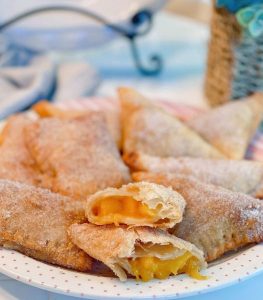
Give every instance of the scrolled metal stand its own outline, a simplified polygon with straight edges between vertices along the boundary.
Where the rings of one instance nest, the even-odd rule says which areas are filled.
[[[159,55],[155,54],[149,57],[149,64],[145,66],[143,62],[142,62],[140,54],[137,46],[136,39],[145,35],[149,32],[152,26],[153,22],[153,17],[151,12],[147,10],[142,10],[136,13],[130,20],[131,24],[131,29],[126,29],[118,25],[110,23],[104,18],[88,10],[76,7],[68,6],[61,6],[51,6],[34,9],[21,14],[11,19],[0,25],[0,32],[4,30],[8,27],[20,21],[21,20],[33,15],[49,11],[69,11],[77,13],[88,17],[93,19],[109,28],[125,38],[130,42],[131,51],[134,59],[135,64],[140,73],[144,75],[151,76],[159,74],[161,72],[163,65],[162,59]]]

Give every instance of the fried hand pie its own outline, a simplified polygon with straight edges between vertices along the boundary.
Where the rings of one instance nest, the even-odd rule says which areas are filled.
[[[129,166],[135,171],[142,171],[158,173],[167,173],[178,174],[186,176],[192,176],[200,181],[224,187],[233,191],[250,194],[257,198],[263,198],[263,163],[249,160],[231,160],[215,159],[193,158],[187,157],[175,158],[171,157],[167,158],[162,158],[139,153],[133,153],[125,156],[124,159]]]
[[[257,129],[263,117],[263,94],[257,94],[244,100],[232,101],[198,116],[188,122],[188,125],[197,132],[206,140],[215,147],[227,157],[231,159],[243,159],[249,144]]]
[[[111,225],[99,226],[91,224],[76,224],[69,227],[69,235],[74,243],[92,257],[102,262],[110,268],[124,282],[127,278],[126,273],[144,281],[148,281],[154,278],[163,279],[179,273],[185,273],[197,279],[206,279],[199,272],[202,268],[206,266],[202,252],[192,244],[184,241],[171,235],[164,231],[147,227],[138,227],[134,228],[120,227],[116,227]]]
[[[202,138],[195,132],[173,116],[159,107],[151,101],[146,99],[134,90],[123,88],[119,90],[119,94],[121,106],[121,117],[123,129],[123,134],[122,138],[123,142],[123,150],[124,154],[135,152],[142,152],[151,155],[163,157],[171,156],[174,157],[182,156],[220,158],[224,156],[220,152]]]
[[[248,195],[240,193],[236,193],[220,187],[204,183],[192,178],[171,174],[135,173],[133,178],[138,181],[147,181],[170,186],[183,196],[186,202],[186,207],[182,222],[175,226],[174,233],[177,236],[194,244],[199,248],[203,250],[207,261],[212,261],[220,257],[228,251],[237,249],[240,247],[253,243],[258,243],[263,241],[263,202]]]
[[[0,242],[3,247],[16,250],[34,258],[43,261],[53,264],[81,271],[90,271],[92,260],[89,256],[73,244],[69,238],[67,232],[68,227],[74,223],[83,222],[85,218],[84,214],[83,203],[51,192],[47,190],[16,182],[5,180],[0,180]]]
[[[108,187],[119,187],[130,180],[129,170],[124,164],[121,158],[117,147],[109,133],[103,117],[100,113],[92,112],[84,117],[63,120],[57,118],[39,119],[26,128],[26,140],[32,155],[42,173],[47,174],[51,181],[51,189],[56,192],[79,199],[84,199],[89,195],[101,189]]]

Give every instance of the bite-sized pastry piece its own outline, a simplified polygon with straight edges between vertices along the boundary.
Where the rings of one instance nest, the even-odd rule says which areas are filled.
[[[37,165],[42,172],[48,176],[51,182],[51,188],[53,191],[79,199],[85,198],[89,195],[101,189],[108,187],[119,187],[130,180],[129,170],[124,164],[115,143],[109,133],[102,115],[96,112],[91,112],[83,117],[72,119],[45,118],[38,120],[26,127],[26,140],[31,153],[35,160]]]
[[[89,222],[98,225],[114,224],[116,225],[123,224],[135,226],[147,226],[163,228],[172,228],[176,223],[181,222],[185,206],[185,202],[182,196],[170,188],[167,188],[156,184],[145,182],[138,183],[131,183],[120,188],[108,188],[102,191],[99,191],[87,199],[86,216]]]
[[[16,182],[5,180],[0,180],[0,243],[3,247],[17,250],[36,259],[50,263],[81,271],[88,271],[91,267],[92,260],[88,255],[73,244],[69,238],[67,232],[68,227],[73,223],[83,222],[84,218],[83,202],[73,200],[69,198],[51,192],[47,190]]]
[[[127,278],[126,272],[134,276],[139,280],[148,281],[154,278],[165,279],[171,275],[175,275],[179,273],[185,273],[194,278],[199,279],[206,279],[199,272],[202,268],[206,266],[202,251],[189,242],[184,241],[161,230],[144,227],[129,228],[125,227],[116,227],[112,225],[98,226],[91,224],[74,224],[69,229],[69,235],[74,243],[92,257],[102,262],[113,270],[114,273],[124,282]]]
[[[175,174],[175,176],[179,175],[192,176],[201,181],[224,187],[236,192],[240,192],[253,195],[254,197],[263,198],[263,163],[254,161],[244,160],[230,160],[214,159],[192,158],[188,157],[176,158],[171,157],[167,158],[162,158],[139,153],[134,153],[125,156],[124,159],[129,166],[135,171],[142,171],[160,173],[170,173]]]
[[[124,154],[135,152],[142,152],[151,155],[163,157],[171,156],[174,157],[183,156],[219,158],[224,156],[219,151],[209,144],[196,133],[176,118],[165,111],[152,102],[146,99],[134,90],[126,88],[122,88],[118,90],[121,104],[121,108],[123,132],[123,150]]]
[[[238,101],[234,101],[213,109],[196,117],[188,122],[188,125],[201,135],[205,139],[220,151],[227,157],[233,159],[240,159],[244,158],[248,145],[251,140],[263,117],[263,95],[257,94],[247,99]]]
[[[218,258],[228,251],[237,249],[251,243],[258,243],[263,241],[263,201],[241,193],[236,193],[220,187],[201,182],[193,178],[168,174],[140,173],[134,173],[134,179],[138,181],[143,180],[160,184],[171,187],[182,195],[186,202],[186,210],[181,223],[176,225],[174,231],[175,235],[194,244],[199,248],[203,250],[207,261],[212,261]]]
[[[36,168],[34,160],[30,154],[27,147],[25,142],[24,131],[25,127],[34,121],[24,114],[19,114],[13,116],[8,119],[1,133],[0,154],[0,179],[8,179],[26,183],[34,185],[38,185],[40,181],[40,174],[37,168]]]
[[[43,100],[31,107],[40,117],[45,118],[50,117],[54,117],[62,119],[72,119],[81,117],[87,115],[90,111],[94,111],[92,104],[90,110],[82,110],[70,109],[66,110],[52,104],[45,100]],[[116,104],[114,107],[108,108],[101,107],[100,111],[104,115],[109,131],[119,148],[121,145],[121,133],[120,116],[119,105]]]

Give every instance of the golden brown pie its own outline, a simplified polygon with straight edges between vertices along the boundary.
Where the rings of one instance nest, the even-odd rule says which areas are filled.
[[[171,156],[174,157],[182,156],[201,157],[219,158],[224,156],[218,150],[214,148],[196,133],[176,118],[165,111],[152,102],[146,99],[134,90],[126,88],[120,88],[119,93],[121,108],[121,117],[123,129],[123,150],[124,154],[135,152],[142,152],[151,155],[163,157]]]
[[[182,196],[170,188],[167,188],[156,184],[145,182],[138,183],[131,183],[120,188],[108,188],[102,191],[99,191],[87,199],[86,216],[89,222],[98,225],[114,224],[118,227],[120,223],[133,226],[146,226],[162,228],[169,228],[174,227],[175,224],[181,222],[185,206],[185,202]]]
[[[213,109],[196,117],[188,122],[188,125],[227,157],[233,159],[240,159],[244,158],[248,145],[251,140],[263,117],[263,95],[257,94],[245,100],[234,101]]]
[[[135,173],[133,177],[137,181],[147,181],[170,186],[184,197],[186,204],[186,210],[181,223],[175,226],[174,233],[177,237],[181,238],[195,244],[198,248],[203,250],[207,261],[211,261],[217,259],[229,250],[234,250],[251,243],[263,242],[263,202],[248,195],[240,193],[236,193],[223,188],[209,184],[203,183],[193,178],[170,174],[142,173]]]
[[[58,192],[62,194],[76,198],[86,199],[87,196],[101,189],[108,187],[119,187],[123,184],[129,182],[130,178],[129,171],[122,161],[117,147],[109,133],[102,115],[96,112],[92,112],[82,117],[71,119],[46,118],[38,120],[26,127],[25,135],[27,144],[32,156],[41,172],[47,176],[51,182],[48,184],[54,192]]]
[[[72,223],[83,222],[85,217],[84,215],[83,202],[77,201],[51,192],[47,190],[16,182],[5,180],[0,180],[0,244],[6,248],[17,250],[36,259],[50,263],[81,271],[85,271],[90,270],[92,261],[90,257],[72,243],[67,234],[67,229]]]
[[[54,117],[62,119],[72,119],[81,117],[87,115],[91,111],[85,110],[70,110],[62,109],[54,105],[47,101],[43,100],[34,105],[32,108],[40,117],[45,118],[50,117]],[[121,141],[121,137],[120,114],[119,107],[117,104],[114,108],[108,109],[100,110],[104,117],[107,124],[109,131],[119,148],[120,147]]]
[[[128,228],[123,226],[117,227],[111,225],[99,226],[91,224],[75,224],[70,227],[68,231],[71,238],[74,243],[92,257],[102,262],[110,268],[124,282],[127,278],[126,272],[143,281],[148,281],[154,278],[163,279],[179,273],[185,273],[197,279],[202,279],[206,278],[199,273],[200,269],[206,266],[202,251],[190,243],[182,240],[171,235],[164,231],[147,227]]]
[[[1,133],[0,156],[0,179],[8,179],[30,184],[35,185],[39,185],[41,181],[41,175],[35,164],[35,162],[30,153],[25,142],[24,131],[25,127],[31,124],[34,121],[24,114],[17,114],[19,115],[14,115],[8,119]]]
[[[135,171],[142,171],[158,173],[169,173],[177,175],[192,176],[201,181],[224,187],[233,191],[250,194],[258,198],[263,198],[263,163],[261,162],[245,160],[229,160],[215,159],[193,158],[187,157],[175,158],[171,157],[167,158],[162,158],[139,153],[131,153],[130,155],[126,155],[124,159],[129,166]]]

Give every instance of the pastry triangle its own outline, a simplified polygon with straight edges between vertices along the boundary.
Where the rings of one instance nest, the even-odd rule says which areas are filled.
[[[254,161],[244,160],[229,160],[215,159],[193,158],[187,157],[175,158],[171,157],[167,158],[162,158],[139,153],[134,153],[129,155],[124,156],[124,159],[129,166],[135,171],[142,171],[158,173],[169,173],[177,175],[191,176],[203,182],[221,186],[233,191],[252,195],[257,198],[263,198],[263,163]]]
[[[152,102],[145,98],[134,90],[126,88],[121,88],[119,91],[119,96],[121,104],[121,115],[123,130],[123,151],[125,154],[138,151],[157,156],[164,157],[171,156],[175,157],[182,156],[219,158],[224,156],[219,151],[205,141],[196,133],[176,118],[165,111]]]
[[[89,222],[98,225],[105,225],[114,224],[118,227],[120,223],[132,226],[146,226],[162,228],[164,229],[174,227],[175,224],[181,222],[185,206],[185,202],[182,196],[178,193],[169,188],[164,187],[156,184],[144,182],[138,183],[131,183],[120,188],[108,188],[88,197],[86,208],[86,216]]]
[[[25,128],[26,141],[31,154],[41,172],[48,177],[49,187],[51,184],[51,190],[76,199],[86,199],[87,196],[107,187],[118,187],[130,181],[130,176],[129,171],[122,160],[116,145],[110,135],[103,117],[99,112],[90,112],[84,116],[72,119],[45,118],[37,120]]]
[[[257,94],[245,100],[234,101],[213,109],[196,117],[188,122],[188,125],[227,157],[231,159],[241,159],[245,157],[247,148],[261,121],[263,116],[263,95]]]
[[[203,250],[207,261],[212,261],[218,258],[228,251],[237,249],[251,243],[258,243],[263,241],[263,202],[248,195],[240,193],[236,193],[220,187],[204,183],[190,177],[178,176],[169,174],[139,173],[135,173],[133,178],[137,181],[147,181],[170,186],[184,197],[187,205],[183,219],[181,223],[175,226],[174,233],[175,235],[196,245],[198,248]]]
[[[74,243],[92,257],[102,262],[113,270],[114,273],[124,282],[127,278],[126,273],[133,275],[135,277],[144,281],[148,281],[154,278],[163,279],[167,278],[171,274],[186,273],[197,279],[204,279],[204,276],[200,275],[199,270],[206,266],[202,251],[190,243],[182,240],[161,230],[144,227],[129,228],[125,227],[116,227],[112,225],[98,226],[91,224],[73,224],[68,231],[69,235]]]

